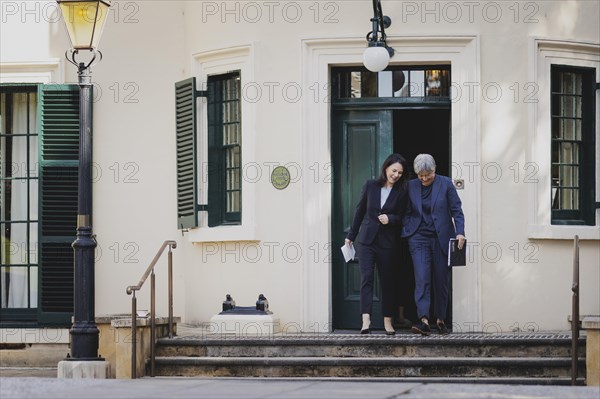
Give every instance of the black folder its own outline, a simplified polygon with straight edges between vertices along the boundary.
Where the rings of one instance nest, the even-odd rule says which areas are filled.
[[[461,250],[458,247],[458,239],[451,238],[449,241],[448,254],[448,267],[459,266],[466,266],[466,257],[467,241],[466,238],[463,246]]]

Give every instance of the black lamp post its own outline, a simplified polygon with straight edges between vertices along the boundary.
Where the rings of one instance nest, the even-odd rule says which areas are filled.
[[[385,29],[391,26],[391,18],[383,15],[382,8],[380,0],[372,0],[373,6],[373,11],[374,15],[371,19],[372,25],[372,29],[366,36],[368,46],[363,55],[363,62],[366,68],[373,72],[378,72],[384,70],[387,66],[391,57],[394,55],[394,49],[387,45]]]
[[[106,21],[110,2],[101,0],[93,1],[57,0],[73,48],[66,53],[67,60],[78,68],[78,82],[80,89],[80,114],[79,119],[80,127],[77,231],[76,239],[72,245],[74,249],[74,321],[70,330],[71,338],[70,360],[98,360],[99,331],[95,323],[95,297],[94,260],[96,244],[92,231],[92,189],[91,180],[92,158],[92,88],[90,67],[102,58],[101,53],[96,49]],[[91,59],[87,62],[77,62],[76,58],[82,49],[91,52]]]

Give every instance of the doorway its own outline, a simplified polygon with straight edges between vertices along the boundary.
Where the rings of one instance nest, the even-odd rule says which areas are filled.
[[[418,153],[429,153],[435,157],[439,174],[448,175],[451,170],[451,106],[445,85],[450,81],[448,67],[437,76],[443,76],[441,87],[434,92],[427,87],[432,74],[427,67],[414,68],[420,73],[404,73],[404,77],[422,76],[422,83],[403,79],[399,85],[395,70],[388,81],[392,88],[385,88],[385,79],[363,71],[357,84],[356,73],[346,68],[332,71],[334,87],[332,108],[331,141],[331,151],[333,167],[333,182],[331,239],[333,243],[332,262],[332,321],[334,330],[359,329],[361,325],[360,310],[360,273],[357,259],[346,264],[339,249],[349,229],[364,180],[378,178],[383,160],[392,152],[400,153],[408,160],[410,177],[415,177],[412,168],[412,162]],[[402,255],[399,262],[403,270],[398,285],[402,299],[406,304],[404,316],[416,322],[416,311],[414,303],[414,276],[412,272],[412,264],[406,243],[402,243]],[[372,321],[372,328],[384,328],[380,304],[380,287],[376,273]],[[451,298],[450,298],[447,324],[451,325]],[[388,92],[387,97],[381,97],[381,92]],[[418,95],[410,96],[413,91]]]
[[[409,180],[416,177],[413,168],[413,160],[419,153],[430,153],[436,161],[436,174],[448,176],[451,170],[451,118],[450,109],[409,109],[405,108],[393,111],[393,152],[401,154],[406,158],[409,165]],[[418,318],[414,296],[415,289],[413,264],[408,248],[407,240],[403,239],[401,243],[400,280],[398,284],[400,288],[399,298],[404,307],[404,317],[415,323]],[[450,280],[448,301],[447,320],[448,325],[452,325],[452,284]],[[432,299],[430,314],[434,315]]]

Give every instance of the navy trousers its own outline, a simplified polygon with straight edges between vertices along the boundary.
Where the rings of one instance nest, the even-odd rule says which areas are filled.
[[[447,257],[445,257],[439,243],[437,236],[429,237],[422,236],[418,233],[408,238],[409,246],[409,250],[413,261],[415,280],[415,300],[419,319],[423,317],[430,319],[431,292],[433,287],[435,316],[441,320],[445,320],[448,303],[448,292],[450,268],[447,265]]]
[[[359,258],[359,265],[361,273],[361,279],[360,302],[361,314],[372,314],[373,296],[374,274],[375,267],[377,267],[382,294],[381,295],[381,301],[382,313],[384,317],[393,317],[395,310],[398,306],[397,296],[398,282],[394,279],[399,275],[394,269],[399,266],[398,248],[382,248],[378,243],[377,237],[372,245],[365,245],[359,244],[357,247]]]

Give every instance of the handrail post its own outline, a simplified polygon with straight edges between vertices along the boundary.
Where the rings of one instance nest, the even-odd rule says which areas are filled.
[[[137,301],[135,291],[133,291],[132,302],[132,316],[131,327],[132,341],[131,368],[131,379],[136,379],[137,375],[136,371],[136,359],[137,337],[137,327],[136,323],[137,315]]]
[[[572,302],[572,320],[571,324],[572,334],[572,344],[571,381],[571,385],[576,385],[578,373],[578,360],[579,320],[579,236],[575,234],[574,241],[573,267]]]
[[[173,330],[173,289],[172,266],[172,245],[170,245],[168,255],[168,324],[169,332],[168,330],[169,338],[173,338],[174,333]]]
[[[150,363],[151,369],[151,376],[154,377],[155,375],[155,342],[156,334],[155,311],[155,273],[153,268],[151,275],[151,336],[151,345],[150,349],[151,365]]]
[[[173,322],[173,290],[172,267],[172,249],[177,248],[177,242],[170,240],[164,242],[140,279],[137,285],[128,286],[126,290],[127,294],[132,295],[132,328],[131,379],[137,378],[137,366],[136,362],[137,354],[137,301],[135,293],[141,289],[148,276],[151,276],[151,305],[150,314],[151,320],[150,324],[151,330],[151,344],[150,351],[151,363],[150,367],[151,376],[155,377],[155,361],[156,327],[156,296],[155,292],[156,288],[154,267],[168,245],[169,249],[168,258],[168,286],[169,338],[173,338],[174,333]]]

